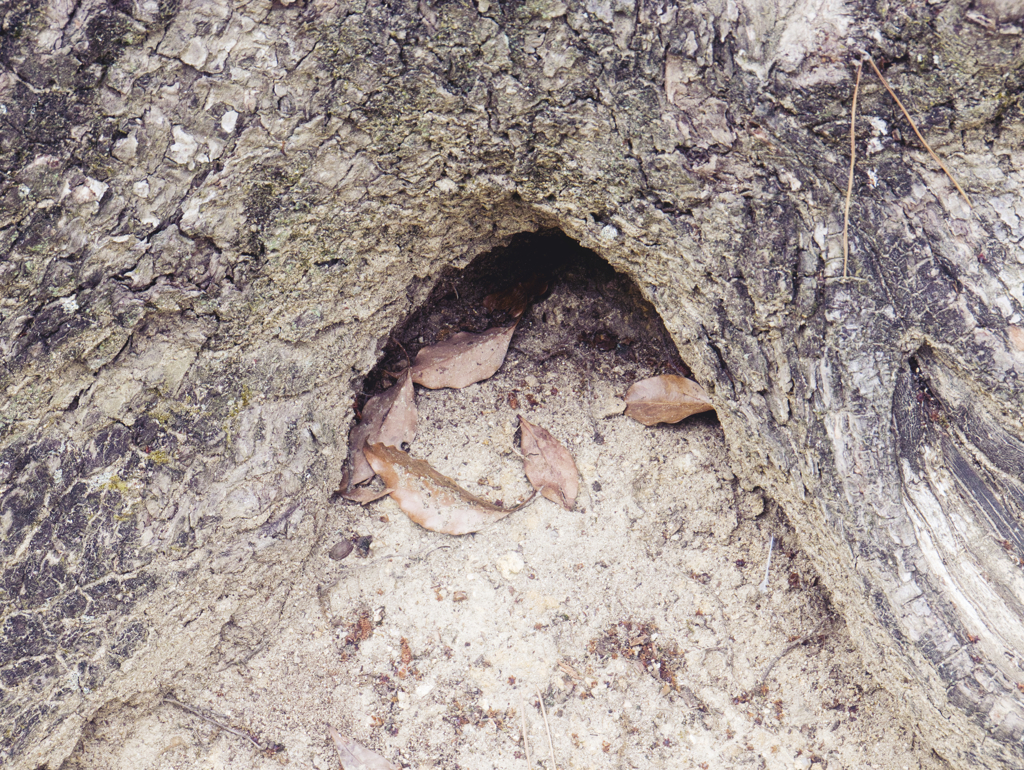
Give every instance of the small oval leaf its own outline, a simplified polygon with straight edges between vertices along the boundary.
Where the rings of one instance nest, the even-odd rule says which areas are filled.
[[[417,354],[411,372],[413,382],[430,389],[449,388],[458,389],[489,378],[501,367],[516,326],[504,328],[496,327],[479,334],[461,332],[438,344],[422,348]]]
[[[700,385],[692,380],[676,375],[666,374],[642,380],[629,387],[624,399],[627,406],[624,414],[648,426],[652,426],[661,423],[676,423],[692,415],[714,409],[709,397]]]
[[[578,471],[572,456],[564,446],[545,429],[529,422],[520,415],[519,417],[522,430],[522,447],[524,458],[524,471],[532,486],[544,497],[563,506],[567,510],[573,509],[578,491]]]

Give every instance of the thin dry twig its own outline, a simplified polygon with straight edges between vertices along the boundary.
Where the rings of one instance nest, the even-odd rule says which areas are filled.
[[[164,702],[178,707],[221,729],[250,741],[258,750],[265,751],[276,746],[264,746],[258,741],[247,731],[234,728],[210,717],[202,713],[199,709],[180,702],[169,696],[164,696],[162,700]]]
[[[761,594],[767,593],[769,584],[771,559],[774,545],[774,535],[772,535],[770,540],[768,557],[767,559],[764,578],[758,588]]]
[[[438,545],[425,548],[411,554],[394,554],[382,556],[378,558],[361,563],[351,563],[337,565],[342,571],[349,571],[376,566],[388,560],[397,559],[416,560],[424,557],[437,550],[451,548],[451,545]]]
[[[520,696],[521,711],[522,717],[522,726],[523,742],[528,768],[532,770],[533,766],[531,761],[528,741],[527,730],[526,709],[524,699]]]
[[[546,710],[543,701],[543,697],[538,690],[538,695],[547,737],[553,770],[557,770],[557,764],[554,751],[552,738],[548,721],[546,714]]]
[[[807,642],[818,633],[827,620],[827,618],[820,621],[814,628],[814,629],[789,645],[771,661],[764,671],[757,685],[754,689],[755,693],[765,683],[771,671],[780,660],[791,652]]]
[[[850,138],[851,152],[847,194],[845,202],[844,217],[843,242],[844,257],[843,268],[843,278],[847,278],[847,267],[849,251],[848,235],[849,219],[849,214],[854,178],[855,154],[855,120],[857,99],[862,71],[863,60],[858,65],[851,111]]]
[[[943,162],[936,154],[924,139],[905,107],[888,83],[871,57],[867,59],[884,86],[897,104],[910,124],[916,135],[930,155],[939,165],[967,203],[973,210],[973,205],[972,201],[953,177],[948,169]]]

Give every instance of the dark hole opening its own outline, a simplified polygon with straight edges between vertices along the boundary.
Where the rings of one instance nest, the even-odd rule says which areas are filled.
[[[676,374],[692,378],[689,366],[682,360],[655,308],[642,295],[631,278],[614,270],[606,261],[557,230],[513,235],[508,244],[481,254],[463,269],[449,268],[442,273],[429,295],[388,337],[377,366],[367,375],[358,391],[356,406],[358,411],[369,397],[387,388],[423,347],[436,344],[461,331],[477,333],[516,322],[516,311],[522,311],[504,368],[530,348],[519,365],[525,375],[531,366],[553,357],[569,357],[581,370],[592,370],[621,386],[620,394],[635,380],[660,374]],[[555,324],[561,332],[548,351],[529,343],[543,333],[550,341]],[[487,301],[497,295],[515,295],[518,286],[521,290],[509,308]],[[717,422],[713,412],[689,419]]]

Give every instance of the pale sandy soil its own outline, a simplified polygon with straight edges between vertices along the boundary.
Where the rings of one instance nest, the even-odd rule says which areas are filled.
[[[548,429],[574,453],[583,483],[576,511],[567,511],[543,499],[476,535],[455,538],[428,532],[409,522],[389,498],[366,507],[328,500],[331,538],[293,586],[285,621],[251,659],[181,681],[174,691],[180,700],[285,747],[282,752],[261,754],[250,742],[145,693],[134,703],[113,705],[96,718],[68,769],[270,768],[285,765],[322,770],[339,766],[326,729],[330,723],[403,768],[527,769],[523,711],[531,764],[548,768],[859,768],[939,770],[944,767],[895,716],[894,697],[872,681],[785,518],[775,504],[741,487],[729,469],[723,433],[712,415],[698,416],[676,426],[649,428],[616,413],[630,381],[663,371],[670,355],[649,331],[657,319],[634,305],[627,287],[605,272],[578,270],[560,274],[547,298],[525,315],[502,370],[490,380],[459,391],[417,391],[421,429],[410,450],[479,495],[509,502],[528,492],[515,435],[517,413]],[[333,561],[327,551],[342,537],[373,536],[368,557]],[[646,340],[602,352],[588,335],[604,330],[620,342]],[[775,544],[766,591],[760,590],[772,536]],[[544,701],[554,754],[552,761],[539,699]]]

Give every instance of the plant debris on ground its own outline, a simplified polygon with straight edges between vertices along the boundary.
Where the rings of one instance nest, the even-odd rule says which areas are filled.
[[[398,447],[407,446],[416,434],[416,411],[412,383],[431,389],[462,389],[492,377],[502,366],[519,321],[507,326],[497,326],[480,333],[463,330],[420,348],[412,362],[386,391],[369,398],[351,431],[342,497],[357,502],[369,504],[387,493],[412,520],[429,530],[454,535],[473,533],[523,507],[526,503],[507,508],[472,494],[422,460],[413,457]],[[546,429],[519,416],[525,473],[533,488],[544,497],[572,511],[579,488],[577,467],[571,453]],[[625,394],[625,415],[649,426],[680,421],[691,415],[714,409],[709,397],[696,382],[675,374],[662,374],[634,383]],[[551,275],[535,276],[485,296],[480,305],[490,313],[508,313],[517,319],[553,285]],[[618,348],[618,337],[605,329],[590,333],[594,345],[604,353]],[[384,490],[358,487],[375,474],[384,481]],[[519,404],[514,394],[509,397],[509,404]],[[665,368],[674,365],[670,357],[666,357]],[[528,395],[526,400],[534,406],[537,401]]]

